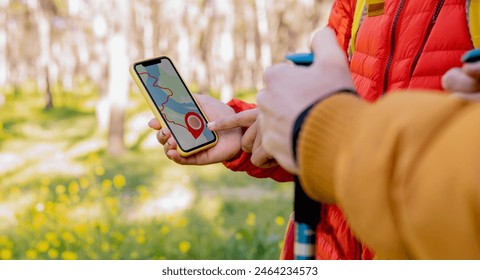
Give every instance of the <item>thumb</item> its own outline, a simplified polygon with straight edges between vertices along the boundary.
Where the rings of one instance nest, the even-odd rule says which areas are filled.
[[[331,28],[327,27],[315,32],[312,38],[311,43],[311,48],[315,56],[314,63],[312,64],[337,63],[346,63],[346,57],[344,52],[339,45],[334,32]]]

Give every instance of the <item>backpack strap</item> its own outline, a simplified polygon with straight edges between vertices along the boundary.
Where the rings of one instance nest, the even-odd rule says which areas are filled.
[[[475,48],[480,48],[480,0],[467,0],[466,3],[466,11],[469,30],[471,39]]]
[[[348,52],[349,56],[349,61],[355,51],[355,45],[357,33],[362,21],[366,14],[366,0],[358,0],[356,4],[354,16],[352,24],[352,29]]]

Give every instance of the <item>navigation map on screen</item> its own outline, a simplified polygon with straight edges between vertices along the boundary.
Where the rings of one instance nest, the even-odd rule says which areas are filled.
[[[177,142],[184,151],[188,151],[199,146],[209,143],[215,140],[215,135],[206,127],[206,121],[195,104],[193,100],[169,59],[165,58],[156,64],[145,66],[139,64],[135,66],[136,70],[158,109],[162,115],[165,122],[171,131],[176,137]]]

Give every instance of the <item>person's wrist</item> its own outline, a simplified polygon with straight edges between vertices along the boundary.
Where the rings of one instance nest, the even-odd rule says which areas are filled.
[[[296,164],[297,162],[297,149],[298,141],[301,129],[303,124],[308,116],[308,115],[313,108],[324,100],[334,95],[343,93],[348,94],[352,94],[358,97],[358,93],[352,88],[343,88],[345,89],[340,89],[333,92],[326,97],[315,101],[302,111],[295,120],[291,138],[292,140],[293,159]]]

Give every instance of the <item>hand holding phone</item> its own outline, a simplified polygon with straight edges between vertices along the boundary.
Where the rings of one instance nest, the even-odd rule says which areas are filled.
[[[130,68],[130,73],[155,116],[160,122],[162,126],[168,127],[177,143],[177,150],[181,156],[185,157],[214,146],[218,142],[218,137],[216,133],[209,130],[207,126],[208,121],[205,115],[181,78],[178,72],[171,61],[168,57],[164,56],[143,61],[133,63]]]

